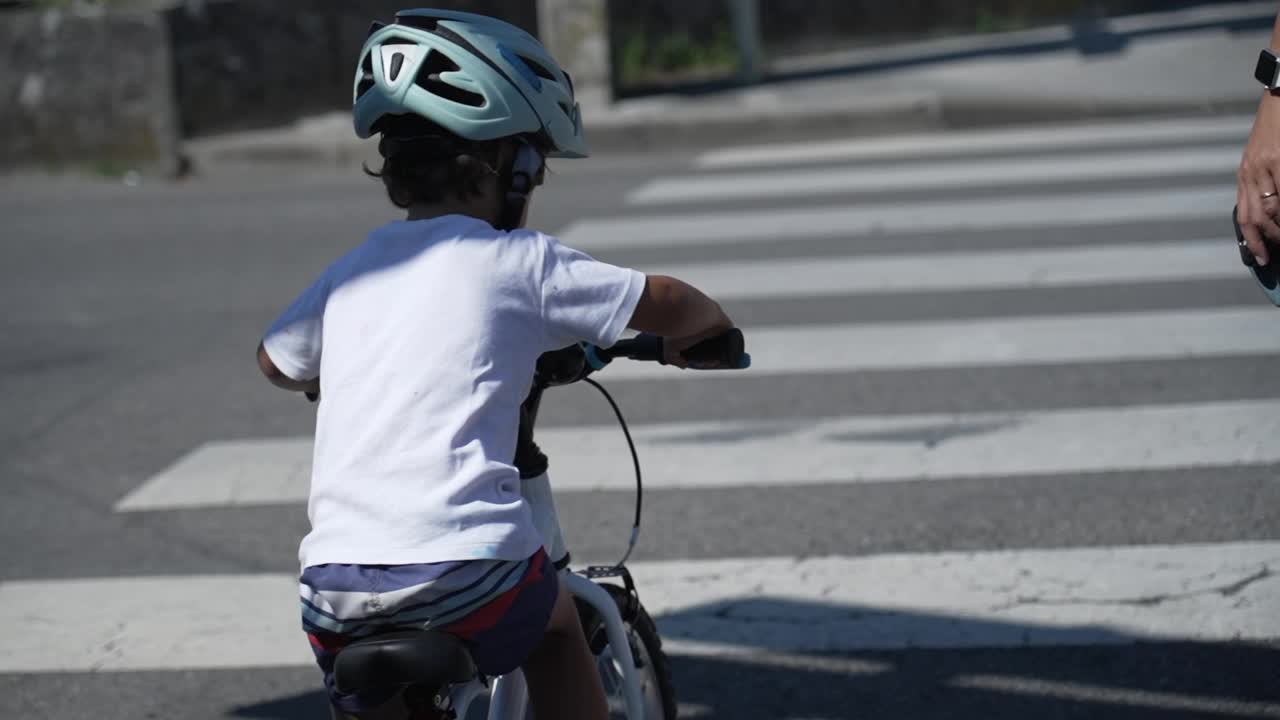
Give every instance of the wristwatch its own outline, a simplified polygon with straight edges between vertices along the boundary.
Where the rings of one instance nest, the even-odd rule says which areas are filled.
[[[1264,49],[1260,53],[1255,70],[1255,78],[1269,90],[1274,92],[1278,90],[1280,85],[1280,62],[1270,50]]]

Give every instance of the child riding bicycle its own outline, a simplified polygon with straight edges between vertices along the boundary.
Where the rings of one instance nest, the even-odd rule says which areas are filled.
[[[277,387],[320,395],[308,513],[312,525],[300,548],[303,625],[326,681],[335,717],[406,718],[411,710],[400,694],[340,693],[333,680],[336,653],[356,639],[392,630],[416,629],[448,632],[464,640],[481,674],[497,676],[522,668],[537,718],[605,718],[605,696],[573,602],[559,582],[521,491],[514,459],[520,406],[541,354],[581,341],[609,347],[629,328],[667,337],[666,360],[683,368],[682,350],[733,325],[719,305],[685,282],[601,263],[543,233],[523,229],[533,191],[544,180],[546,157],[581,158],[588,153],[570,78],[533,36],[497,19],[455,11],[401,11],[392,25],[376,26],[361,51],[355,78],[354,125],[360,138],[378,135],[383,164],[377,172],[392,203],[408,212],[405,219],[387,223],[326,269],[270,327],[258,348],[259,367]]]

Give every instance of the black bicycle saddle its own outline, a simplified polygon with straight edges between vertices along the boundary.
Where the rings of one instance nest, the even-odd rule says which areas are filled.
[[[449,634],[429,631],[399,631],[374,636],[354,642],[342,649],[335,660],[334,675],[338,692],[347,693],[415,686],[429,690],[433,694],[450,684],[467,682],[476,676],[476,669],[469,652],[461,640]]]

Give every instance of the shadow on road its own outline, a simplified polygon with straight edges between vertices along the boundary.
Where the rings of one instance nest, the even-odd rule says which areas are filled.
[[[717,718],[861,718],[875,720],[966,718],[989,720],[1080,718],[1131,720],[1194,718],[1280,718],[1280,645],[1240,642],[1154,642],[1099,626],[1047,626],[867,607],[850,607],[768,598],[745,598],[696,608],[657,618],[667,641],[726,643],[748,648],[745,652],[716,657],[672,654],[673,673],[683,716]],[[323,716],[327,704],[322,692],[315,691],[234,709],[232,717],[260,720],[299,720]],[[847,639],[850,633],[868,646],[901,648],[837,653],[778,651],[778,647],[818,647],[835,632]]]

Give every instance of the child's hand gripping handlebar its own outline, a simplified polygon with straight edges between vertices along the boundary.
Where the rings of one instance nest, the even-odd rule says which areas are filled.
[[[744,338],[740,329],[732,328],[719,335],[706,339],[680,353],[688,362],[691,369],[711,370],[716,369],[745,369],[750,367],[750,355],[744,351]],[[664,339],[659,336],[642,334],[630,339],[620,341],[608,350],[595,348],[595,355],[606,362],[617,357],[624,357],[635,360],[665,362]]]
[[[633,338],[619,341],[610,348],[602,348],[592,345],[576,345],[543,354],[538,360],[536,380],[543,387],[567,384],[581,380],[618,358],[665,363],[664,338],[655,335],[641,334]],[[738,328],[732,328],[719,335],[706,339],[680,353],[688,362],[691,369],[707,370],[726,369],[745,369],[751,366],[750,355],[745,352],[743,334]]]

